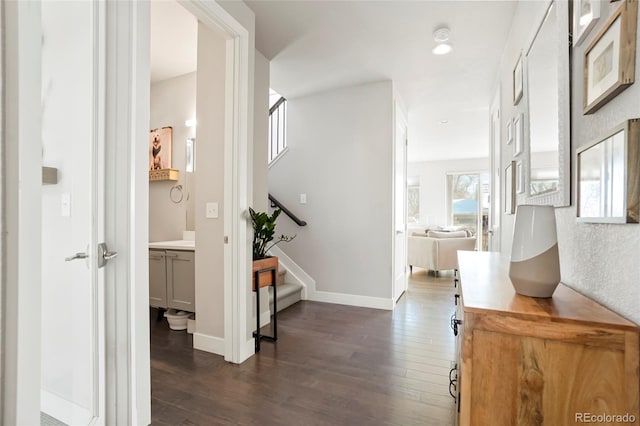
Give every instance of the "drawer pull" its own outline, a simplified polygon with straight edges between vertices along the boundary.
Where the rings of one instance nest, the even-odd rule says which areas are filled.
[[[454,333],[454,337],[458,335],[458,326],[462,324],[462,320],[460,320],[456,319],[455,314],[451,316],[451,327]]]
[[[459,294],[455,294],[454,297],[454,302],[457,307],[458,304],[458,300],[460,296]]]
[[[455,367],[450,370],[449,375],[450,384],[449,385],[449,392],[453,399],[456,400],[457,380],[457,368]],[[452,376],[455,371],[455,377],[452,377]]]
[[[459,282],[458,278],[454,278],[454,288],[457,288],[458,284],[458,280]]]

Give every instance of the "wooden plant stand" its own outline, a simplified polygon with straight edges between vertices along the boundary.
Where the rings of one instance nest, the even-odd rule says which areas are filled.
[[[255,351],[256,353],[260,351],[260,342],[263,340],[271,342],[277,342],[277,287],[276,282],[278,266],[278,261],[275,257],[275,265],[265,265],[261,269],[257,269],[254,261],[254,276],[253,289],[256,293],[256,330],[253,334],[255,341]],[[271,286],[273,287],[273,302],[274,306],[273,321],[273,336],[261,335],[260,330],[260,288]],[[261,274],[268,274],[261,279]]]

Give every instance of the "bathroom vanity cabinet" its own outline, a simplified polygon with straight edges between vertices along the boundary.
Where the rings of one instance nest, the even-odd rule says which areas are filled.
[[[636,325],[561,283],[551,298],[541,299],[516,294],[508,277],[509,260],[497,253],[458,251],[459,276],[456,280],[456,311],[451,323],[456,339],[457,364],[452,373],[452,392],[458,404],[458,425],[564,425],[582,423],[588,415],[612,416],[613,422],[605,421],[598,424],[614,424],[625,415],[635,418],[631,423],[636,425],[639,418],[639,330]]]
[[[152,307],[168,309],[177,309],[195,313],[195,251],[185,250],[149,249],[149,302]]]

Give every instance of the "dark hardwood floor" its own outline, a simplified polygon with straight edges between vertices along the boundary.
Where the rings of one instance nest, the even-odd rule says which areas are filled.
[[[428,425],[444,426],[453,424],[454,402],[448,391],[448,374],[454,354],[454,340],[448,323],[454,310],[452,276],[430,277],[422,269],[415,269],[408,288],[394,312],[304,301],[278,313],[278,343],[262,342],[260,353],[241,365],[227,364],[222,357],[192,349],[192,337],[183,331],[171,331],[165,320],[157,323],[153,314],[151,321],[152,420],[154,425]]]

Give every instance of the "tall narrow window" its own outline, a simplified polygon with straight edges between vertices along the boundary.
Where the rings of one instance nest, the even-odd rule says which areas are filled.
[[[407,178],[407,202],[408,224],[416,224],[420,223],[420,180],[419,176],[413,176]]]
[[[271,163],[283,153],[286,148],[286,129],[287,107],[287,103],[286,99],[270,88],[269,129],[269,142],[268,153],[269,163]]]

